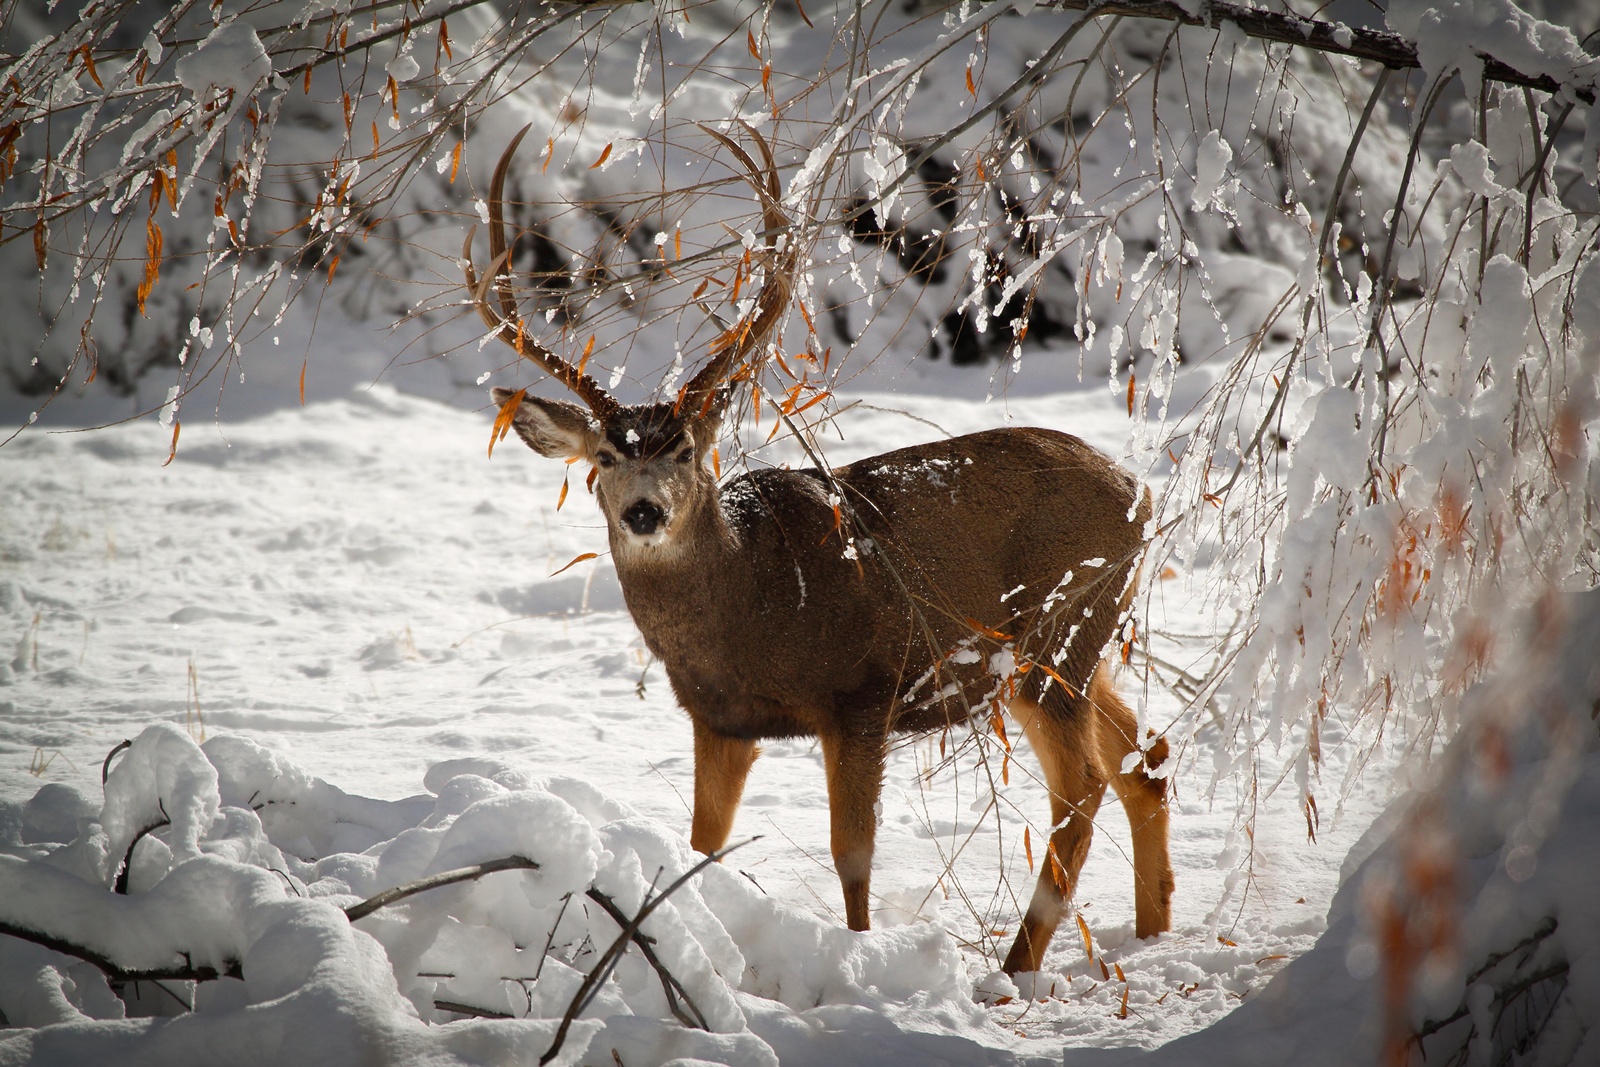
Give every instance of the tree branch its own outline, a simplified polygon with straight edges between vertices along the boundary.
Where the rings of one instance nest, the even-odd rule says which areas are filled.
[[[444,872],[383,891],[359,903],[345,909],[346,916],[352,923],[373,913],[381,908],[427,890],[478,878],[502,870],[538,870],[541,866],[531,859],[514,855],[463,868]]]
[[[1118,15],[1175,22],[1190,26],[1214,28],[1222,19],[1236,24],[1248,37],[1377,62],[1394,69],[1420,69],[1415,45],[1398,34],[1246,7],[1223,0],[1209,0],[1199,5],[1195,15],[1173,0],[1047,0],[1042,6],[1089,12],[1093,16]],[[1484,64],[1484,78],[1556,94],[1567,88],[1576,98],[1587,104],[1595,103],[1594,87],[1566,87],[1548,75],[1528,75],[1483,52],[1477,54]]]

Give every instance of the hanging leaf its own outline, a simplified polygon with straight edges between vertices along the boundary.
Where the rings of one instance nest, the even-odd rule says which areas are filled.
[[[1086,956],[1093,962],[1094,954],[1091,935],[1088,925],[1082,916],[1081,912],[1075,912],[1075,918],[1083,943]]]
[[[550,577],[554,577],[562,573],[573,566],[581,562],[592,559],[597,558],[598,553],[592,552],[581,553],[567,564],[551,574]]]
[[[173,429],[169,452],[168,456],[162,465],[164,467],[170,464],[175,457],[181,427],[181,423],[175,419],[173,425]]]
[[[104,89],[104,85],[97,73],[96,66],[92,54],[90,45],[86,43],[81,47],[81,51],[85,67],[90,77],[99,88]]]
[[[308,356],[303,362],[299,377],[299,401],[302,408],[305,403],[305,380],[308,361]]]
[[[1025,826],[1023,838],[1025,853],[1030,875],[1034,870],[1034,859],[1031,844],[1031,837],[1029,828]]]
[[[141,316],[145,315],[146,300],[159,278],[163,244],[162,231],[154,219],[148,219],[147,224],[147,253],[144,278],[136,291],[137,307]]]
[[[1126,398],[1127,411],[1130,418],[1134,413],[1135,403],[1136,375],[1130,367]]]
[[[613,144],[608,142],[595,162],[589,169],[595,169],[601,167],[609,157],[612,151]]]

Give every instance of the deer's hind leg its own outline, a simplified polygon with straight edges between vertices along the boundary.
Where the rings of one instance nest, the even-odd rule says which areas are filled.
[[[1102,763],[1110,770],[1113,787],[1124,808],[1131,827],[1135,882],[1136,936],[1142,939],[1167,931],[1171,925],[1171,896],[1175,885],[1168,849],[1168,816],[1165,779],[1149,778],[1146,770],[1160,765],[1169,755],[1166,739],[1158,739],[1143,755],[1139,763],[1125,774],[1120,770],[1128,755],[1137,750],[1137,718],[1114,690],[1106,664],[1100,664],[1092,677],[1088,695],[1096,714],[1095,733],[1099,743]]]
[[[1023,729],[1040,762],[1050,793],[1051,817],[1054,827],[1031,901],[1002,969],[1008,974],[1039,970],[1046,947],[1067,910],[1092,838],[1093,824],[1108,782],[1094,735],[1096,725],[1086,701],[1070,697],[1060,685],[1048,686],[1037,701],[1018,696],[1009,708]]]

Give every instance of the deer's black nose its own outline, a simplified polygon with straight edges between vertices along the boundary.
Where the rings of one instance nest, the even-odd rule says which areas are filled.
[[[649,535],[654,533],[664,518],[664,511],[656,504],[648,500],[641,499],[628,507],[621,516],[623,522],[635,535]]]

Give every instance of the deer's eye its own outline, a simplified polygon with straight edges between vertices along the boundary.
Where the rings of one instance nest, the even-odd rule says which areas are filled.
[[[596,460],[600,467],[609,469],[615,466],[616,462],[616,457],[613,453],[602,451],[597,453]]]
[[[693,447],[686,447],[676,456],[676,461],[681,464],[688,464],[693,458]]]

